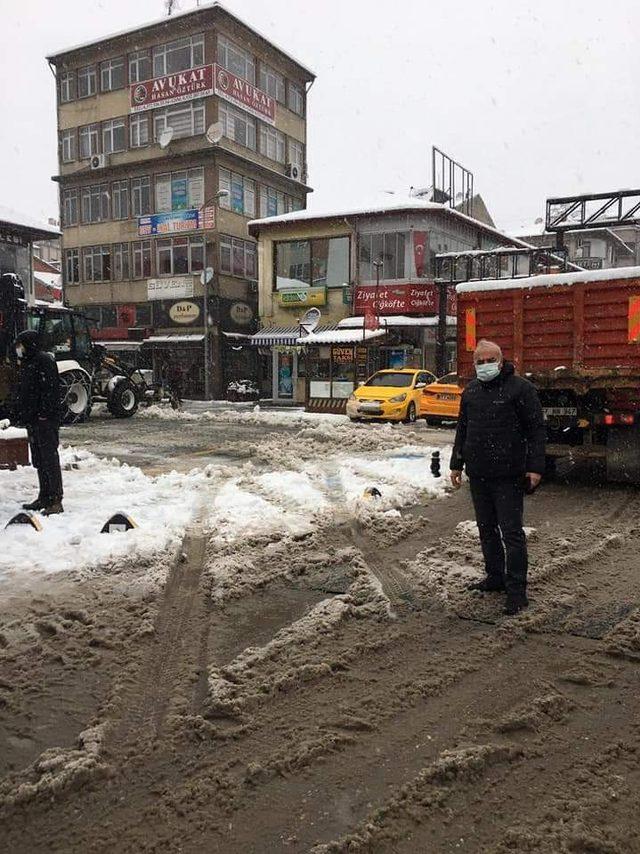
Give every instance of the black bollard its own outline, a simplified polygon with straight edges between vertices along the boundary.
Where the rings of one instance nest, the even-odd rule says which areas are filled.
[[[440,452],[436,450],[432,453],[430,469],[433,476],[437,478],[441,476],[440,459]]]

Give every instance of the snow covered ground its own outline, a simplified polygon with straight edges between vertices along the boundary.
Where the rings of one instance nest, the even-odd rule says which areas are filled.
[[[65,489],[64,514],[47,518],[39,516],[43,529],[40,533],[26,525],[14,525],[0,532],[0,577],[31,569],[47,572],[93,568],[125,558],[133,560],[177,547],[186,526],[195,513],[198,499],[198,485],[206,478],[203,472],[185,476],[174,473],[148,478],[140,469],[121,464],[118,460],[101,459],[89,452],[65,448],[61,452]],[[32,500],[37,494],[36,469],[24,467],[14,471],[0,470],[0,526],[4,524],[19,511],[22,502]],[[109,517],[119,511],[127,512],[139,526],[136,530],[120,534],[100,534],[101,529]]]
[[[231,463],[204,464],[187,472],[174,471],[154,476],[116,459],[103,459],[84,449],[64,448],[61,453],[65,491],[65,514],[41,519],[42,532],[20,525],[2,528],[26,500],[31,500],[37,493],[36,471],[31,468],[0,472],[0,579],[31,570],[49,573],[69,570],[94,571],[114,565],[158,558],[158,568],[148,570],[163,578],[162,563],[176,551],[188,526],[195,522],[222,544],[266,534],[297,534],[311,531],[317,522],[331,516],[337,520],[379,512],[396,513],[399,508],[427,497],[445,495],[445,477],[433,478],[429,469],[432,448],[415,442],[418,434],[406,434],[401,427],[351,425],[345,417],[292,412],[262,411],[257,406],[248,412],[233,410],[195,414],[150,409],[145,414],[181,422],[203,419],[294,425],[296,430],[271,437],[260,444],[270,448],[266,456]],[[127,512],[139,526],[133,531],[111,535],[99,533],[106,520],[117,511]],[[382,496],[376,499],[363,497],[364,489],[376,485]],[[291,446],[292,436],[303,443],[298,447]],[[447,451],[443,451],[443,470],[446,474]]]

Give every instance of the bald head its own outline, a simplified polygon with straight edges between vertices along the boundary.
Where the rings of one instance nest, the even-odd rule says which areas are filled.
[[[495,362],[501,365],[503,361],[503,357],[501,349],[496,343],[484,339],[479,341],[474,352],[474,365],[484,364],[490,362]]]

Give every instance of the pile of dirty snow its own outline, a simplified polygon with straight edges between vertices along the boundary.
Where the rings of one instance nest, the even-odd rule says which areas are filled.
[[[88,452],[66,448],[61,450],[65,494],[64,501],[65,513],[47,518],[37,514],[43,528],[39,532],[26,525],[13,525],[5,529],[6,522],[20,510],[22,502],[32,500],[37,494],[37,474],[32,467],[20,467],[15,471],[0,470],[0,579],[12,574],[30,570],[49,572],[92,569],[113,561],[145,558],[176,548],[195,511],[200,483],[207,482],[206,471],[194,472],[188,475],[173,472],[150,478],[139,469],[113,460],[101,459]],[[100,534],[103,524],[117,511],[127,512],[139,527],[125,533]]]

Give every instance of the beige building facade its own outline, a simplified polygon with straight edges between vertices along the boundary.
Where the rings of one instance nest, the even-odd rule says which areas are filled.
[[[255,370],[255,351],[242,343],[255,329],[258,315],[256,241],[247,234],[248,220],[304,209],[308,192],[306,92],[315,78],[312,72],[217,3],[185,13],[167,17],[143,27],[60,52],[48,58],[56,74],[58,98],[59,172],[63,273],[66,300],[95,319],[102,341],[140,341],[160,374],[169,361],[181,365],[184,393],[197,397],[205,395],[205,317],[209,317],[209,396],[223,397],[228,382],[249,377]]]
[[[435,279],[435,254],[524,244],[501,235],[495,228],[443,205],[391,193],[371,204],[327,213],[304,211],[250,222],[249,234],[258,239],[260,330],[252,337],[262,358],[263,394],[280,402],[303,403],[311,410],[343,412],[350,393],[374,371],[382,368],[413,367],[435,371],[437,314],[439,305],[439,289]],[[447,301],[449,365],[455,362],[455,295],[452,288]],[[309,312],[316,316],[314,329],[308,329]]]

